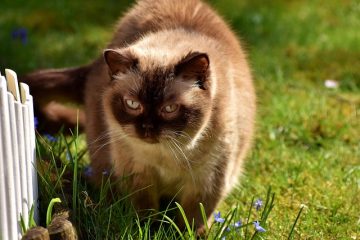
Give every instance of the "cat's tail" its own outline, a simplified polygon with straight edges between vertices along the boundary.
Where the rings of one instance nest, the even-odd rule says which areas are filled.
[[[92,65],[87,65],[74,68],[38,70],[20,77],[20,81],[29,85],[31,94],[34,98],[35,110],[35,114],[39,121],[41,126],[40,130],[52,133],[56,132],[63,126],[66,128],[72,128],[78,125],[80,128],[84,127],[85,121],[85,115],[82,109],[82,106],[84,102],[84,90],[88,73],[91,69]]]

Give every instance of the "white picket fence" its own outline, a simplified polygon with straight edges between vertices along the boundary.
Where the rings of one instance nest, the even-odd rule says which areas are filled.
[[[11,240],[21,238],[20,213],[23,217],[25,224],[29,222],[29,211],[34,204],[34,211],[35,221],[38,221],[38,211],[37,200],[38,196],[37,181],[37,176],[35,168],[35,135],[34,122],[33,101],[32,97],[29,93],[29,87],[23,83],[18,84],[16,73],[6,68],[5,72],[6,78],[0,74],[0,240]]]

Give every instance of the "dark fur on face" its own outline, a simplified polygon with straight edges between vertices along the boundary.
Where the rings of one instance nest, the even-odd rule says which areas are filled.
[[[104,55],[109,67],[112,80],[111,84],[110,104],[112,113],[125,132],[131,136],[140,138],[149,143],[158,143],[163,137],[175,137],[184,132],[188,135],[194,134],[203,121],[205,113],[208,108],[206,99],[209,98],[208,86],[209,68],[209,60],[206,54],[202,53],[190,53],[184,57],[174,66],[162,66],[146,71],[141,71],[139,67],[137,58],[131,57],[127,52],[126,56],[112,50],[107,50]],[[168,114],[164,114],[164,107],[172,105],[177,105],[176,113],[169,117]],[[130,109],[126,104],[129,99],[140,104],[139,111]]]

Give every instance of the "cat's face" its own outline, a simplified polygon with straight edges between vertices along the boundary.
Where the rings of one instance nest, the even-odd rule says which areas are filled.
[[[138,138],[148,143],[160,143],[168,139],[176,139],[176,141],[189,142],[200,131],[203,124],[210,111],[211,107],[209,88],[209,60],[206,54],[198,53],[193,53],[186,56],[173,66],[159,66],[144,70],[140,66],[142,60],[111,49],[105,52],[105,59],[109,67],[110,73],[112,79],[109,88],[106,93],[105,101],[111,115],[126,136]]]

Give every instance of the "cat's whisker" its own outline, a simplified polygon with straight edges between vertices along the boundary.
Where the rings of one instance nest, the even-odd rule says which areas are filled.
[[[172,148],[170,143],[168,142],[170,141],[165,140],[166,145],[167,145],[171,152],[174,158],[173,158],[176,165],[179,166],[180,166],[180,162],[176,155],[176,154]]]
[[[195,185],[195,181],[196,182],[193,174],[193,170],[192,169],[190,160],[188,158],[184,152],[181,148],[176,142],[176,139],[174,138],[170,138],[170,142],[172,142],[175,147],[179,152],[179,153],[183,155],[184,159],[184,161],[188,169],[193,182]]]
[[[188,134],[184,132],[172,131],[166,131],[170,133],[169,136],[171,136],[180,146],[181,144],[182,149],[186,149],[188,145],[192,140],[192,139]],[[172,136],[176,135],[175,136],[175,137]]]
[[[169,144],[170,148],[174,155],[175,159],[175,161],[179,162],[178,163],[178,167],[179,165],[182,169],[183,165],[183,162],[179,157],[177,153],[176,148],[175,148],[173,143],[171,142],[173,141],[169,141]]]
[[[193,139],[189,136],[190,135],[183,131],[175,131],[177,132],[173,132],[178,136],[183,137],[189,140]]]
[[[181,139],[182,140],[183,140],[182,142],[181,140],[182,145],[185,145],[192,141],[192,137],[190,135],[183,131],[175,131],[167,130],[163,132],[166,134],[172,136],[176,139],[177,138]],[[183,142],[184,141],[188,142],[187,143],[183,143]]]
[[[121,134],[123,135],[114,135],[110,136],[109,141],[106,142],[98,147],[93,154],[95,155],[95,154],[106,146],[112,144],[112,143],[117,142],[129,136],[125,134]]]
[[[111,129],[107,131],[102,134],[93,141],[87,144],[90,146],[98,142],[110,137],[115,131],[115,133],[118,131]]]
[[[178,163],[179,161],[180,166],[181,166],[183,161],[181,161],[181,160],[177,154],[176,152],[177,152],[173,142],[172,141],[172,137],[169,135],[167,135],[165,140],[168,144],[166,145],[169,147],[173,154],[176,159],[175,159]]]
[[[180,148],[185,146],[186,145],[179,140],[175,138],[172,138],[172,139],[174,142],[175,144],[176,142],[177,146],[186,159],[188,158],[185,153],[184,153],[182,148]]]

